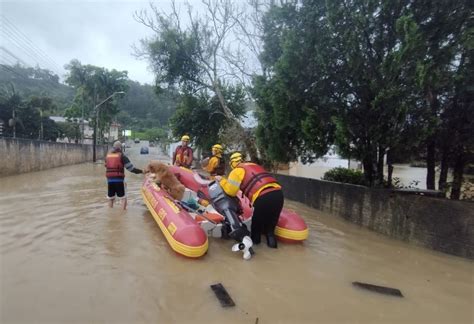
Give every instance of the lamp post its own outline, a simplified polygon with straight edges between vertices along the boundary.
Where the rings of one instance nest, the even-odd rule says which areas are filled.
[[[96,119],[94,126],[93,135],[93,162],[96,162],[96,145],[97,133],[97,129],[99,117],[99,107],[113,97],[118,94],[123,94],[126,92],[120,91],[116,92],[115,92],[111,95],[95,106],[94,108],[96,115],[95,117]]]

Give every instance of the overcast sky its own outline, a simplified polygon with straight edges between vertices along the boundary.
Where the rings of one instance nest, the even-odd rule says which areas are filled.
[[[132,44],[138,44],[139,40],[152,35],[151,30],[135,21],[132,15],[135,11],[148,8],[148,1],[136,0],[106,0],[84,1],[70,0],[66,1],[52,0],[38,0],[34,1],[16,0],[0,0],[0,48],[0,58],[0,62],[5,63],[17,61],[9,52],[29,65],[34,67],[38,62],[41,67],[52,69],[57,73],[64,74],[63,66],[75,57],[84,64],[90,64],[105,67],[109,69],[128,70],[129,78],[144,83],[153,83],[153,74],[148,70],[146,61],[139,60],[133,56]],[[164,6],[169,6],[169,1],[157,0],[153,1]],[[24,34],[26,38],[21,37],[18,31]],[[48,66],[43,62],[48,61]]]

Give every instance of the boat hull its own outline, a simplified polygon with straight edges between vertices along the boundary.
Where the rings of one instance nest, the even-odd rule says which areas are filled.
[[[278,223],[275,229],[275,236],[282,241],[292,243],[297,243],[305,241],[309,234],[308,228],[302,217],[293,211],[283,208],[283,209],[280,215]],[[174,173],[180,182],[186,187],[195,192],[199,192],[206,197],[209,197],[207,185],[200,183],[195,178],[200,176],[193,171],[185,168],[174,166],[170,166],[170,170]],[[240,200],[243,211],[242,217],[244,221],[251,219],[253,212],[252,204],[248,198],[239,192],[238,196]]]
[[[189,213],[178,206],[169,195],[166,191],[161,189],[150,179],[146,178],[141,189],[142,196],[145,203],[161,230],[172,249],[179,254],[191,258],[198,258],[203,256],[208,250],[208,236],[198,223]]]

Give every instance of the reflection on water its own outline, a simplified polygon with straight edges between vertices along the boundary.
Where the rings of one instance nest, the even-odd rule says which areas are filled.
[[[240,254],[230,253],[232,242],[210,239],[209,253],[201,260],[189,260],[173,253],[142,201],[139,191],[142,179],[140,175],[127,174],[129,209],[123,212],[120,208],[109,209],[105,200],[106,190],[103,165],[87,163],[0,179],[0,323],[62,323],[66,322],[157,323],[255,323],[258,317],[260,323],[316,323],[365,322],[380,323],[406,322],[415,323],[473,323],[473,262],[416,247],[390,239],[296,203],[287,201],[286,206],[302,214],[310,227],[310,239],[303,245],[280,245],[277,251],[258,245],[255,257],[249,262],[242,261]],[[379,295],[356,289],[351,285],[352,280],[395,287],[401,290],[406,297],[402,299]],[[222,282],[238,306],[232,309],[222,309],[208,286]],[[136,147],[129,151],[132,162],[141,169],[149,158],[161,158],[153,147],[150,156],[138,156]]]

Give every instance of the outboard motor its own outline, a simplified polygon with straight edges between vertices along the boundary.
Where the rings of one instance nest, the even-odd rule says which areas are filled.
[[[250,233],[246,226],[240,221],[239,214],[241,214],[241,210],[239,200],[227,195],[217,182],[213,181],[208,186],[210,199],[213,206],[217,211],[225,217],[225,223],[222,228],[222,235],[224,238],[229,237],[239,242],[233,246],[232,251],[242,251],[244,259],[250,259],[251,255],[254,254],[252,247],[253,243],[250,237]]]

